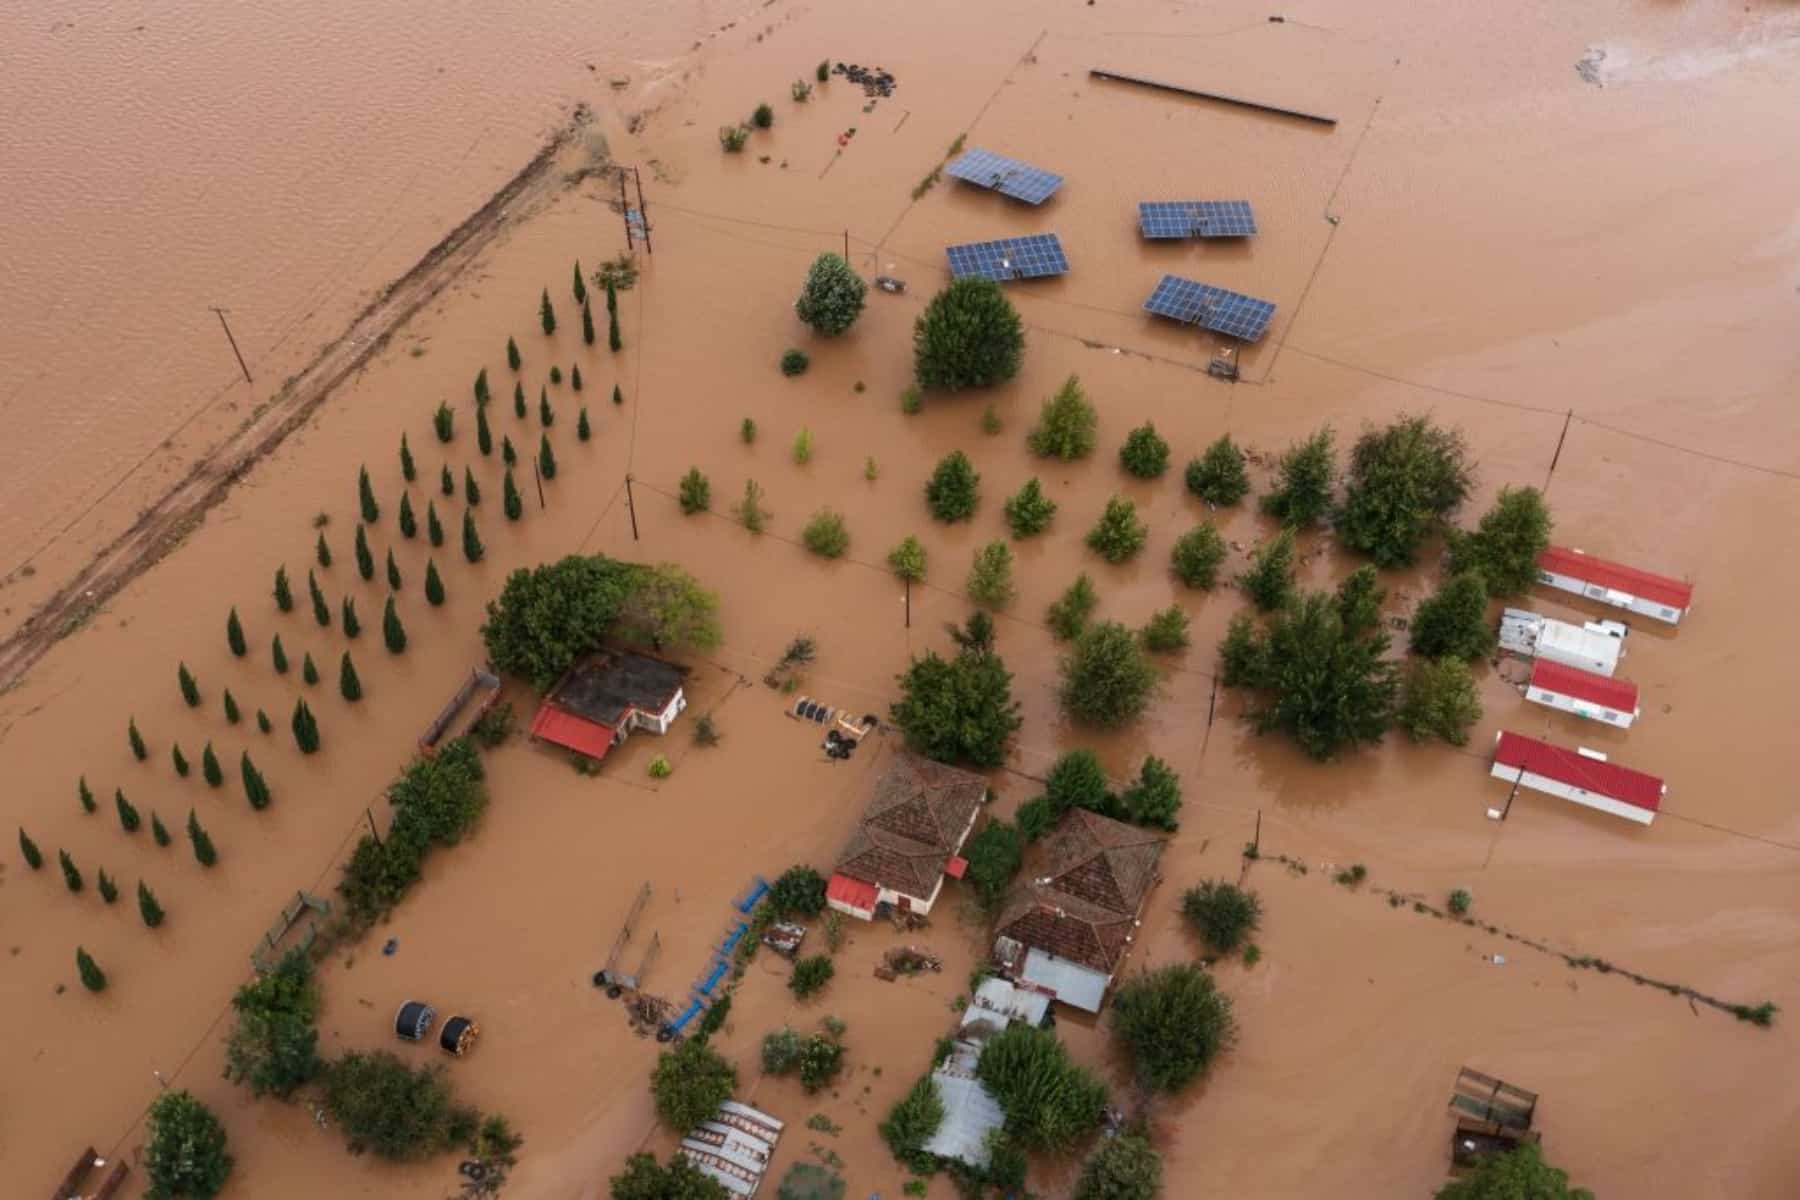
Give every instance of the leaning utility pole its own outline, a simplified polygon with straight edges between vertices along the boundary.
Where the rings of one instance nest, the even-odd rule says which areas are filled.
[[[219,319],[243,374],[246,382],[253,382],[250,372],[226,320],[226,314],[228,310],[217,306],[209,306]]]

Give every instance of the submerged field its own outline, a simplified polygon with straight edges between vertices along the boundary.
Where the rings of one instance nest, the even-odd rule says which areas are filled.
[[[1800,1178],[1790,1021],[1765,1030],[1507,938],[1506,933],[1738,1002],[1795,1006],[1800,888],[1784,698],[1800,657],[1775,633],[1800,569],[1782,547],[1800,487],[1793,362],[1795,130],[1773,119],[1796,58],[1790,17],[1656,12],[1620,5],[1440,18],[1407,10],[1171,13],[1151,4],[887,10],[860,3],[818,9],[774,5],[670,58],[559,86],[596,112],[556,169],[579,174],[603,135],[613,161],[640,165],[657,247],[619,303],[623,350],[583,343],[569,275],[625,250],[611,181],[579,177],[509,212],[481,253],[191,530],[0,695],[5,813],[41,844],[122,881],[116,907],[7,857],[0,884],[7,1046],[0,1053],[0,1153],[19,1178],[53,1180],[83,1144],[129,1155],[161,1076],[219,1111],[239,1162],[226,1196],[440,1196],[455,1186],[453,1158],[397,1168],[349,1155],[306,1107],[254,1101],[220,1077],[227,1006],[256,940],[297,888],[323,893],[424,726],[482,655],[477,625],[508,571],[578,552],[681,565],[722,596],[723,645],[691,657],[690,712],[665,740],[636,737],[593,778],[520,738],[488,757],[491,806],[472,840],[436,855],[392,920],[324,962],[323,1052],[392,1046],[390,1013],[407,998],[479,1016],[483,1042],[450,1072],[465,1099],[508,1115],[527,1140],[507,1196],[596,1198],[628,1152],[667,1149],[645,1085],[656,1051],[588,981],[641,882],[663,947],[651,991],[684,992],[750,876],[832,861],[899,738],[886,731],[848,763],[830,763],[760,678],[796,634],[819,644],[803,690],[849,709],[885,714],[909,655],[946,646],[974,549],[1006,534],[1000,503],[1035,475],[1061,510],[1047,535],[1015,545],[1018,596],[997,624],[1025,724],[993,788],[1010,814],[1064,749],[1091,746],[1120,779],[1153,753],[1180,771],[1185,803],[1130,961],[1134,967],[1197,957],[1174,902],[1200,878],[1235,878],[1260,816],[1263,857],[1245,876],[1265,901],[1260,963],[1217,968],[1243,1028],[1204,1083],[1149,1112],[1173,1194],[1426,1196],[1445,1176],[1449,1084],[1465,1064],[1536,1090],[1547,1155],[1598,1195],[1788,1196]],[[1643,687],[1644,716],[1627,735],[1532,706],[1481,665],[1483,717],[1463,750],[1399,738],[1321,765],[1238,721],[1243,697],[1215,686],[1215,649],[1242,596],[1186,591],[1165,569],[1175,537],[1210,517],[1233,548],[1227,574],[1277,528],[1250,505],[1211,514],[1183,489],[1179,466],[1224,432],[1252,450],[1258,492],[1282,449],[1329,422],[1346,446],[1364,426],[1418,411],[1462,430],[1480,469],[1469,521],[1507,484],[1544,487],[1560,541],[1695,581],[1696,609],[1677,631],[1635,626],[1621,672]],[[718,1045],[740,1065],[741,1096],[789,1121],[778,1163],[836,1157],[853,1195],[897,1195],[904,1177],[874,1126],[923,1069],[986,940],[957,884],[923,935],[945,970],[885,984],[870,969],[898,934],[856,926],[822,997],[795,1002],[772,955],[751,964]],[[945,243],[1056,231],[1073,263],[1068,277],[1008,287],[1028,329],[1023,371],[1011,384],[902,411],[914,320],[942,281]],[[1151,712],[1116,735],[1067,725],[1045,608],[1086,570],[1105,616],[1135,626],[1173,603],[1192,617],[1192,648],[1165,659]],[[1501,727],[1599,749],[1670,782],[1663,816],[1645,830],[1526,792],[1500,825],[1486,751]],[[1205,375],[1211,342],[1138,310],[1165,270],[1268,297],[1280,307],[1235,385]],[[839,340],[812,336],[791,311],[808,263],[847,242],[857,271],[905,278]],[[1261,231],[1246,247],[1139,242],[1134,202],[1189,194],[1252,199]],[[946,181],[912,194],[959,136],[1069,177],[1041,210]],[[818,1097],[755,1069],[764,1032],[844,1019],[847,1070]],[[1335,113],[1331,131],[1089,82],[1101,64]],[[1074,373],[1099,410],[1097,452],[1074,464],[1036,459],[1024,442],[1041,402]],[[983,477],[974,520],[941,526],[920,497],[933,463],[960,448]],[[1115,493],[1135,500],[1151,531],[1138,558],[1109,566],[1081,538]],[[524,517],[503,519],[500,456],[476,450],[471,381],[488,372],[493,432],[518,446]],[[788,87],[822,58],[881,63],[900,87],[877,102],[836,78],[798,105]],[[1118,444],[1147,419],[1172,443],[1175,470],[1146,483],[1119,470]],[[357,471],[366,464],[379,504],[373,581],[356,575]],[[849,553],[828,563],[796,544],[807,517],[826,506],[845,515]],[[1078,1058],[1125,1085],[1102,1025],[1069,1018],[1058,1029]],[[1362,561],[1309,531],[1300,582],[1329,587]],[[1399,616],[1437,584],[1436,551],[1383,579]],[[907,534],[925,543],[930,573],[907,599],[883,558]],[[396,532],[401,493],[439,505],[445,545]],[[407,651],[382,648],[385,554],[393,547]],[[113,789],[174,832],[168,849],[118,827]],[[1493,933],[1413,911],[1464,887]],[[169,766],[212,741],[230,779],[219,792]],[[764,100],[776,119],[727,156],[713,133]],[[761,536],[731,521],[729,507],[754,478],[773,517]],[[264,812],[243,805],[234,767],[248,749],[275,795]],[[297,754],[287,717],[304,695],[323,731],[320,754]],[[460,551],[466,467],[479,485],[480,563]],[[218,866],[200,870],[179,828],[192,808],[219,846]],[[711,479],[713,512],[684,517],[677,482],[695,466]],[[57,580],[13,575],[7,628]],[[105,966],[111,986],[92,997],[74,979],[75,945]],[[559,468],[538,502],[528,463],[547,434]],[[129,900],[142,877],[169,914],[148,931]],[[1038,1162],[1033,1188],[1060,1195],[1078,1164]],[[1573,69],[1592,45],[1611,47],[1601,88]],[[1570,620],[1600,615],[1540,591],[1528,606]],[[352,707],[336,684],[348,648],[367,695]],[[305,591],[315,568],[334,620],[320,628]],[[297,605],[278,613],[270,578],[285,563]],[[239,660],[223,634],[235,604],[251,644]],[[177,663],[199,680],[201,706],[179,702]],[[422,599],[427,559],[442,573],[444,605]],[[365,629],[346,642],[339,606],[350,595]],[[702,712],[724,735],[708,749],[690,738]],[[812,356],[803,376],[776,369],[790,346]],[[440,400],[457,414],[448,444],[431,427]],[[395,452],[404,433],[419,469],[407,487]],[[279,631],[293,669],[275,673],[268,640]],[[547,288],[560,319],[547,338],[537,308]],[[1359,888],[1330,882],[1349,863],[1369,869]],[[150,743],[144,763],[127,746],[129,718]]]

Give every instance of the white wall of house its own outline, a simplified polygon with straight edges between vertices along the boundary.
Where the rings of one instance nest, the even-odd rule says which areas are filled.
[[[1521,773],[1518,767],[1496,762],[1491,767],[1490,776],[1527,788],[1555,796],[1647,826],[1655,819],[1655,811],[1583,789],[1527,770]]]
[[[1571,576],[1540,569],[1538,579],[1545,585],[1576,594],[1595,601],[1673,624],[1678,624],[1686,611]]]
[[[885,903],[924,915],[928,915],[943,889],[945,878],[940,872],[929,895],[924,897],[914,896],[888,887],[874,880],[877,889],[877,905]],[[980,815],[979,805],[973,812],[954,843],[951,856],[959,855]],[[828,905],[849,915],[871,920],[874,915],[828,899]]]
[[[1589,719],[1603,722],[1619,728],[1629,728],[1640,713],[1636,708],[1630,712],[1623,712],[1540,687],[1532,685],[1527,687],[1526,698],[1530,701]]]

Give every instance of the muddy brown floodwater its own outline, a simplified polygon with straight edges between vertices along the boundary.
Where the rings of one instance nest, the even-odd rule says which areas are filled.
[[[797,632],[819,641],[808,691],[880,713],[910,652],[943,645],[972,549],[1003,532],[1000,499],[1035,474],[1062,507],[1051,533],[1019,548],[1019,599],[999,627],[1026,723],[995,790],[1010,813],[1060,750],[1092,745],[1119,776],[1155,752],[1181,771],[1186,803],[1134,951],[1134,966],[1194,957],[1174,902],[1198,878],[1235,875],[1260,814],[1264,855],[1247,876],[1266,904],[1260,964],[1217,967],[1243,1029],[1204,1084],[1149,1111],[1175,1196],[1427,1196],[1446,1174],[1447,1088],[1464,1063],[1537,1091],[1547,1154],[1600,1196],[1787,1197],[1800,1192],[1794,1023],[1763,1030],[1495,934],[1388,904],[1468,887],[1483,923],[1731,1001],[1800,1007],[1800,835],[1789,699],[1800,661],[1785,622],[1800,576],[1790,530],[1800,503],[1800,229],[1791,198],[1800,191],[1800,16],[1787,4],[1325,5],[1105,3],[545,4],[142,8],[98,0],[1,16],[0,169],[8,183],[0,306],[0,637],[48,650],[0,683],[0,801],[7,823],[121,882],[116,908],[7,856],[0,877],[0,1157],[23,1194],[44,1194],[80,1146],[133,1155],[160,1077],[219,1110],[238,1159],[229,1197],[440,1197],[455,1186],[451,1159],[398,1168],[347,1155],[304,1107],[252,1102],[220,1077],[226,1010],[255,940],[295,889],[323,890],[425,721],[480,654],[479,615],[509,569],[579,550],[681,563],[723,594],[724,645],[693,660],[692,714],[713,712],[724,741],[636,738],[595,779],[518,740],[490,757],[493,804],[477,837],[437,857],[390,922],[325,965],[324,1049],[385,1046],[393,1007],[412,997],[480,1018],[483,1042],[449,1071],[468,1101],[506,1113],[528,1139],[509,1197],[593,1200],[627,1152],[666,1148],[644,1084],[656,1052],[587,981],[643,880],[663,947],[651,990],[682,995],[749,876],[832,859],[894,742],[834,765],[756,680]],[[1464,752],[1396,741],[1323,767],[1245,729],[1210,671],[1235,595],[1182,593],[1163,567],[1174,538],[1208,515],[1245,548],[1272,531],[1252,510],[1205,514],[1179,480],[1129,481],[1113,459],[1127,429],[1152,419],[1184,460],[1222,432],[1269,454],[1328,421],[1344,434],[1410,410],[1462,427],[1481,464],[1476,512],[1505,484],[1547,485],[1560,540],[1694,580],[1697,606],[1677,632],[1637,628],[1622,671],[1643,687],[1645,716],[1627,736],[1532,707],[1484,668],[1485,716]],[[985,939],[955,888],[926,934],[945,972],[888,985],[869,973],[893,932],[856,928],[823,997],[794,1005],[773,959],[752,965],[719,1044],[741,1064],[742,1094],[790,1122],[777,1164],[835,1155],[856,1197],[901,1188],[874,1124],[923,1068]],[[1058,232],[1074,267],[1066,278],[1009,288],[1029,328],[1024,373],[989,397],[945,397],[903,416],[912,320],[943,277],[944,244],[1025,231]],[[1043,607],[1085,569],[1108,616],[1135,623],[1173,602],[1193,617],[1193,648],[1169,661],[1152,714],[1116,736],[1065,727]],[[247,465],[240,436],[359,311],[516,173],[581,104],[594,115],[556,155],[551,184],[504,206],[399,323],[276,449]],[[1599,748],[1670,782],[1663,818],[1644,830],[1529,794],[1497,825],[1484,751],[1502,726]],[[499,516],[500,467],[474,450],[469,384],[483,366],[497,384],[496,427],[528,454],[543,431],[510,412],[509,333],[533,402],[551,364],[583,366],[584,392],[551,385],[560,472],[515,527]],[[657,248],[620,302],[623,353],[582,345],[568,275],[625,249],[610,184],[581,174],[601,154],[641,167]],[[1267,296],[1280,308],[1234,386],[1206,377],[1207,341],[1139,311],[1164,270]],[[420,460],[419,506],[445,463],[481,479],[484,562],[462,562],[449,500],[443,608],[419,598],[430,546],[394,537],[402,432]],[[355,649],[368,698],[352,712],[328,683],[343,637],[268,602],[271,571],[309,567],[317,513],[338,555],[320,583],[372,624]],[[790,303],[810,258],[846,240],[858,270],[907,278],[905,296],[874,294],[853,333],[828,343],[797,326]],[[958,135],[1069,177],[1041,210],[948,182],[910,196]],[[848,1022],[848,1071],[820,1097],[757,1071],[761,1034],[832,1014]],[[384,506],[375,553],[394,545],[411,648],[389,657],[372,636],[384,592],[350,571],[357,467],[368,464]],[[1136,199],[1248,197],[1260,234],[1244,247],[1139,242]],[[1077,465],[1033,461],[1022,440],[1041,399],[1077,372],[1100,409],[1101,450]],[[1331,130],[1088,80],[1097,65],[1335,114]],[[272,634],[320,660],[323,754],[300,758],[284,728],[300,685],[268,666]],[[933,461],[954,447],[975,458],[984,500],[971,525],[935,526],[918,498]],[[276,795],[262,814],[166,765],[211,740],[226,762],[251,749]],[[176,828],[194,809],[220,846],[215,870],[117,828],[113,789]],[[1080,539],[1112,493],[1137,499],[1152,535],[1137,561],[1108,567]],[[125,537],[142,512],[162,512],[153,564],[30,618],[102,552],[129,568]],[[822,58],[884,66],[899,87],[874,103],[837,78],[797,105],[788,86]],[[829,505],[848,518],[850,558],[824,564],[792,543],[807,515]],[[932,573],[907,610],[881,558],[907,532],[928,545]],[[712,477],[716,515],[684,519],[671,497],[690,465]],[[1063,1020],[1062,1036],[1124,1088],[1101,1025]],[[775,516],[761,539],[723,518],[751,477]],[[768,100],[776,124],[725,156],[714,131]],[[1325,586],[1356,564],[1310,533],[1306,582]],[[205,511],[154,507],[183,478],[225,483]],[[1433,585],[1430,562],[1386,579],[1396,616]],[[269,738],[219,715],[224,688],[278,722]],[[143,878],[170,915],[150,933],[129,902]],[[111,976],[97,998],[75,982],[77,944]],[[255,381],[244,384],[210,305],[224,306]],[[458,407],[458,436],[440,447],[429,422],[440,398]],[[236,604],[254,650],[232,659],[221,626]],[[1058,1195],[1076,1164],[1037,1163],[1033,1188]],[[201,708],[175,702],[178,661],[200,680]],[[797,380],[774,369],[790,344],[814,357]],[[536,328],[545,285],[562,318],[551,339]],[[1541,593],[1530,605],[1566,619],[1594,614]],[[1368,884],[1333,885],[1331,867],[1361,861]],[[123,731],[134,716],[151,750],[135,763]],[[802,427],[816,446],[804,468],[786,450]],[[103,804],[91,818],[75,802],[83,776]]]

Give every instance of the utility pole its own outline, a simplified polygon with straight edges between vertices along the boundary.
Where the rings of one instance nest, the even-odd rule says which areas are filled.
[[[904,579],[905,591],[905,628],[910,629],[910,611],[911,607],[910,602],[911,582],[910,578]]]
[[[847,264],[850,260],[849,237],[847,227],[843,233],[844,243],[844,248],[843,257]]]
[[[625,233],[628,245],[628,250],[634,249],[635,245],[632,232],[630,215],[631,211],[626,187],[625,170],[621,166],[619,175],[621,215],[625,226]]]
[[[370,833],[378,848],[382,847],[382,841],[372,816],[372,809],[365,805],[365,815]]]
[[[250,372],[226,320],[226,314],[228,310],[217,306],[209,306],[219,319],[242,372],[247,383],[253,381]]]
[[[628,509],[632,530],[634,543],[639,540],[639,532],[635,514],[635,507],[633,499],[632,487],[633,477],[628,473],[625,481]]]
[[[1572,419],[1572,407],[1566,414],[1565,420],[1552,461],[1546,475],[1546,481],[1545,488],[1547,489],[1560,458],[1561,454]]]
[[[650,225],[641,184],[641,172],[635,165],[632,169],[638,196],[638,211],[647,252],[653,254],[653,247],[650,234]]]
[[[533,461],[534,479],[540,504],[540,512],[546,507],[544,494],[542,486],[542,476],[538,459],[534,457]]]

